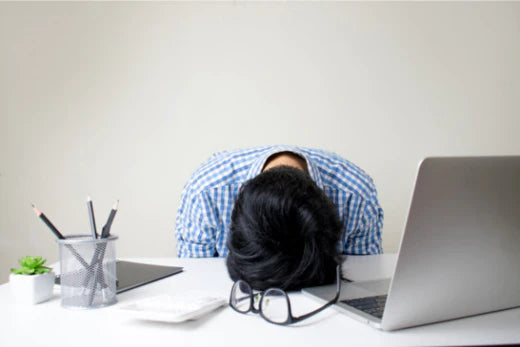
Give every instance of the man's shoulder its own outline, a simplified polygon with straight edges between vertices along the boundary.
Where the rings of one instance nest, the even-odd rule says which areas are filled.
[[[247,178],[247,172],[251,166],[257,159],[264,147],[251,148],[219,151],[213,154],[194,171],[186,185],[185,190],[190,191],[191,194],[197,194],[201,192],[225,186],[236,185],[241,185]]]
[[[358,165],[334,152],[325,150],[307,149],[309,158],[317,166],[322,178],[324,185],[331,188],[357,194],[366,199],[376,192],[375,185],[370,175]]]
[[[249,159],[254,159],[270,148],[272,146],[257,146],[259,147],[241,148],[231,149],[227,150],[223,150],[216,152],[209,157],[202,165],[203,166],[217,162],[235,162],[246,161]]]

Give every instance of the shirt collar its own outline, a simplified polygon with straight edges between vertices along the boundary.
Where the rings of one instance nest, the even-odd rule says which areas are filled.
[[[277,153],[284,152],[291,152],[296,154],[304,158],[306,162],[309,175],[318,186],[321,189],[323,189],[323,185],[321,177],[318,168],[315,164],[300,148],[293,146],[272,146],[258,158],[252,165],[247,174],[246,180],[249,180],[255,177],[261,173],[264,166],[268,158],[273,155]]]

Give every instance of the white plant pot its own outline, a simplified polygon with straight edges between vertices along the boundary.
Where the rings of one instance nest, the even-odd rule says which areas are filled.
[[[55,275],[53,272],[37,275],[26,275],[10,274],[9,282],[9,286],[18,303],[35,304],[46,301],[52,297]]]

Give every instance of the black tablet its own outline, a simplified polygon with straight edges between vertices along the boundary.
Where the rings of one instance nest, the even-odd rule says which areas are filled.
[[[183,267],[170,266],[166,266],[151,264],[122,261],[118,260],[116,263],[116,272],[117,280],[116,285],[117,289],[117,293],[119,293],[156,281],[183,271]],[[60,277],[56,276],[55,284],[60,284]]]
[[[166,266],[142,263],[138,263],[125,261],[116,261],[117,289],[117,294],[133,288],[170,276],[183,271],[183,267]]]

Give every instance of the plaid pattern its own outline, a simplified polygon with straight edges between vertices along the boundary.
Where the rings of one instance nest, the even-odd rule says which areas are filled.
[[[269,146],[221,152],[215,154],[196,170],[185,186],[181,196],[181,202],[176,219],[177,252],[179,257],[208,257],[219,256],[224,257],[228,254],[227,241],[232,209],[240,188],[243,183],[259,174],[268,158],[275,153],[288,151],[298,154],[306,159],[309,175],[334,203],[343,226],[341,240],[338,246],[342,253],[361,255],[382,253],[381,236],[383,224],[383,211],[378,202],[376,189],[372,179],[360,168],[333,153],[320,150],[291,146]]]

